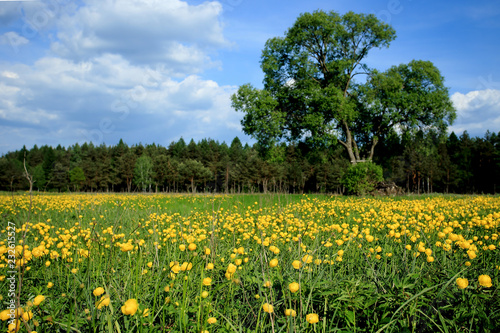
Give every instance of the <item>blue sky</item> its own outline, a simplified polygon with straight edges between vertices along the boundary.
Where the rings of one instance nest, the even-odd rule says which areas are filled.
[[[259,66],[261,52],[267,39],[283,35],[301,13],[317,10],[374,14],[394,27],[398,36],[388,49],[373,50],[366,59],[367,65],[380,70],[416,59],[431,60],[441,71],[457,111],[457,119],[450,129],[460,135],[465,129],[473,136],[483,137],[486,131],[500,132],[500,3],[492,1],[363,0],[359,1],[235,0],[204,1],[156,0],[53,0],[49,1],[0,1],[0,154],[35,145],[69,145],[91,141],[115,145],[121,137],[129,145],[155,143],[167,146],[172,140],[211,138],[229,143],[238,135],[243,142],[253,141],[241,131],[240,119],[243,115],[231,109],[229,97],[245,82],[261,88],[263,76]]]

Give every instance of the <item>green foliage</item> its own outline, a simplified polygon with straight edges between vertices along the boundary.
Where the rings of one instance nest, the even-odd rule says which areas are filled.
[[[349,194],[362,195],[368,194],[374,190],[376,186],[379,182],[383,181],[383,174],[382,167],[370,161],[352,165],[348,168],[346,173],[343,178],[342,182],[346,189]]]
[[[84,173],[83,169],[79,167],[76,167],[69,171],[70,182],[74,185],[76,190],[80,190],[79,189],[84,183],[86,179]]]
[[[212,175],[209,168],[204,167],[202,163],[195,160],[189,159],[179,165],[179,169],[182,176],[190,183],[191,190],[192,194],[196,192],[196,188],[198,183],[208,180]]]
[[[366,159],[373,159],[375,146],[396,127],[411,129],[428,126],[444,131],[455,118],[455,113],[442,77],[438,69],[429,61],[414,61],[394,67],[382,73],[368,67],[364,62],[372,49],[386,47],[395,39],[395,32],[393,28],[377,19],[374,15],[357,14],[351,12],[341,15],[334,12],[317,11],[300,15],[284,37],[269,38],[262,52],[261,66],[264,73],[264,89],[257,89],[248,84],[241,86],[236,94],[232,96],[232,105],[234,109],[245,113],[242,122],[244,132],[256,138],[262,146],[267,147],[280,140],[291,142],[303,141],[314,147],[330,147],[338,140],[346,150],[352,163]],[[359,74],[369,74],[368,80],[363,83],[355,81]]]
[[[151,158],[145,155],[138,158],[135,164],[134,171],[134,183],[140,187],[143,192],[147,191],[151,186],[153,182],[153,164]]]
[[[142,156],[150,156],[153,166],[151,181],[146,187],[152,191],[167,192],[185,192],[194,189],[186,173],[181,173],[180,165],[195,155],[198,162],[210,172],[208,176],[196,181],[196,189],[202,192],[219,192],[232,193],[261,191],[297,193],[312,192],[346,194],[340,183],[346,170],[351,164],[343,146],[339,142],[327,148],[313,142],[271,143],[267,148],[257,143],[251,146],[235,138],[229,146],[211,139],[204,139],[197,143],[191,140],[188,148],[182,139],[171,144],[168,148],[153,144],[128,146],[122,142],[115,146],[95,145],[90,143],[55,149],[46,146],[8,153],[0,158],[0,190],[7,191],[28,190],[29,185],[24,174],[23,159],[26,154],[26,166],[34,181],[34,189],[41,191],[56,191],[76,190],[78,185],[80,191],[127,192],[143,190],[142,184],[133,183],[136,160]],[[496,193],[500,182],[500,135],[488,132],[483,138],[469,136],[466,131],[460,135],[442,133],[436,128],[426,127],[422,130],[407,130],[401,135],[392,130],[379,144],[373,161],[383,167],[385,180],[394,182],[408,193],[431,193],[435,192],[458,193]],[[82,176],[71,179],[71,174],[76,172],[77,168],[83,169],[84,181]],[[45,171],[49,171],[47,179]]]

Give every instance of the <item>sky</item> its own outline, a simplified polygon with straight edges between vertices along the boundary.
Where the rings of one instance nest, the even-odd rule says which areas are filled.
[[[0,154],[35,145],[68,146],[91,141],[95,144],[116,145],[121,138],[129,145],[154,143],[166,146],[182,137],[187,141],[209,138],[230,144],[237,135],[242,142],[255,142],[243,133],[240,122],[244,115],[231,108],[230,96],[243,84],[250,83],[255,87],[262,88],[263,73],[260,68],[260,56],[266,41],[271,38],[284,35],[300,14],[317,10],[373,14],[396,29],[397,37],[388,48],[371,50],[366,59],[368,66],[381,70],[417,59],[431,61],[441,71],[457,112],[457,119],[449,129],[459,135],[465,130],[472,136],[483,137],[487,130],[498,133],[500,128],[500,2],[488,0],[379,0],[229,0],[209,1],[187,0],[50,0],[44,1],[0,1]]]

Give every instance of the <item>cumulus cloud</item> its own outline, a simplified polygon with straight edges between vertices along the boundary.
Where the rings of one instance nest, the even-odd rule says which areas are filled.
[[[500,127],[500,90],[491,89],[472,91],[466,94],[457,92],[452,95],[451,99],[457,111],[457,118],[450,130],[460,133],[466,130],[473,136],[477,136],[481,137],[485,134],[487,130],[492,130]]]
[[[154,142],[166,145],[171,141],[183,137],[198,140],[209,137],[228,141],[241,134],[240,117],[230,106],[230,95],[235,92],[236,87],[219,85],[215,81],[205,80],[193,74],[181,79],[172,78],[165,66],[147,67],[131,64],[120,56],[107,54],[87,62],[74,62],[67,59],[48,57],[40,59],[31,66],[19,64],[7,67],[0,66],[0,119],[3,125],[0,141],[12,143],[13,147],[21,141],[29,146],[36,144],[70,144],[88,142],[113,144],[123,137],[130,143]]]
[[[178,74],[192,74],[214,65],[208,54],[215,49],[229,45],[223,34],[223,27],[219,17],[223,7],[217,2],[206,2],[195,6],[179,0],[153,1],[144,0],[96,1],[92,0],[72,14],[63,15],[58,21],[57,40],[51,46],[52,51],[62,57],[79,61],[86,60],[105,54],[118,54],[131,63],[138,64],[162,63]]]
[[[207,2],[197,5],[178,0],[87,0],[75,7],[68,7],[72,2],[56,7],[44,3],[23,8],[24,21],[34,22],[49,32],[43,36],[37,33],[26,38],[19,34],[21,30],[0,36],[0,43],[15,38],[19,45],[47,49],[30,63],[14,62],[0,62],[0,151],[20,149],[19,144],[30,146],[35,144],[64,145],[86,142],[114,144],[121,138],[132,144],[154,142],[165,145],[181,137],[198,140],[209,137],[230,142],[235,136],[242,136],[240,122],[241,114],[237,114],[230,106],[230,95],[236,91],[236,87],[219,85],[216,81],[203,79],[199,74],[218,62],[211,57],[220,49],[231,45],[224,37],[220,16],[223,9],[219,2]]]

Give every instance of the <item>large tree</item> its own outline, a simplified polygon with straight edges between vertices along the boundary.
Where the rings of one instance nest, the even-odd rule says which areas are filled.
[[[356,14],[351,12],[342,15],[332,12],[317,11],[300,15],[284,37],[272,38],[268,40],[262,53],[261,67],[265,75],[263,89],[257,89],[248,84],[241,86],[232,97],[232,107],[245,113],[242,123],[244,132],[256,138],[261,145],[270,147],[276,141],[285,140],[291,142],[304,141],[315,146],[331,146],[336,140],[344,146],[353,164],[373,157],[373,150],[381,134],[387,133],[387,127],[393,127],[405,121],[405,116],[397,123],[390,122],[371,124],[372,118],[362,117],[367,114],[398,112],[408,104],[394,106],[377,99],[379,90],[395,88],[381,85],[397,76],[394,72],[376,73],[364,63],[369,52],[375,48],[388,47],[396,35],[392,27],[380,21],[373,15]],[[443,87],[441,75],[433,69],[410,66],[416,71],[414,76],[405,81],[420,86],[412,87],[404,86],[415,92],[427,93],[436,89],[445,93],[438,95],[445,101],[424,107],[428,100],[424,97],[412,101],[421,104],[416,108],[403,109],[410,114],[421,111],[433,114],[426,117],[417,116],[418,121],[406,121],[406,124],[417,126],[434,126],[433,120],[450,114],[449,120],[453,119],[454,110],[448,102],[447,90]],[[356,82],[357,75],[368,75],[377,74],[378,80],[368,80],[363,84]],[[402,89],[400,99],[406,98],[407,91]],[[398,90],[391,90],[392,95],[398,95]],[[364,150],[367,156],[360,154]]]

